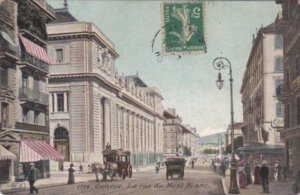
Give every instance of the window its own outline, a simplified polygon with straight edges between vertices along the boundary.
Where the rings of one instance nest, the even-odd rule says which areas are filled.
[[[57,111],[59,112],[63,112],[64,110],[64,94],[57,94]]]
[[[39,121],[40,117],[40,112],[38,111],[34,111],[34,124],[39,125],[40,125],[40,119]]]
[[[286,107],[285,115],[284,124],[286,128],[289,128],[290,126],[290,105],[289,103]]]
[[[28,86],[28,77],[24,75],[22,77],[22,88],[27,88]]]
[[[297,97],[297,124],[300,124],[300,97]]]
[[[6,87],[8,83],[8,79],[7,76],[8,72],[6,68],[0,67],[0,87]]]
[[[282,49],[283,45],[283,43],[282,36],[280,35],[275,35],[275,49]]]
[[[275,69],[276,73],[278,71],[283,71],[283,62],[282,57],[278,57],[280,56],[276,57],[275,64]]]
[[[56,49],[56,62],[61,63],[63,62],[63,49]]]
[[[284,104],[280,103],[276,103],[276,117],[281,118],[284,116]]]
[[[23,123],[29,123],[29,109],[25,108],[23,108]]]
[[[1,115],[2,123],[2,127],[8,127],[8,113],[9,115],[8,110],[8,104],[6,103],[2,103],[1,106]]]
[[[39,80],[34,79],[34,89],[38,91],[39,91],[40,87],[39,82]]]

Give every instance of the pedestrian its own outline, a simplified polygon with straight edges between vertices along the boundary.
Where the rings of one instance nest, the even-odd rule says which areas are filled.
[[[222,160],[221,165],[220,167],[222,176],[225,177],[226,170],[226,166],[224,160],[223,162]]]
[[[33,193],[34,190],[37,194],[38,193],[38,189],[34,186],[35,181],[38,179],[39,172],[37,168],[36,169],[34,163],[30,163],[30,168],[28,176],[28,179],[30,187],[30,194],[34,194]]]
[[[279,172],[278,169],[279,163],[276,159],[274,166],[274,178],[277,182],[278,180],[278,176]]]
[[[292,189],[294,193],[299,195],[300,193],[300,170],[298,170],[296,175],[295,182],[293,184]]]
[[[246,180],[245,165],[245,160],[241,160],[239,163],[238,171],[238,175],[239,179],[240,188],[245,189],[247,184]]]
[[[92,173],[91,165],[88,165],[87,172],[88,173]]]
[[[79,173],[83,173],[83,167],[81,163],[80,162],[79,169]]]
[[[256,163],[254,170],[254,184],[259,185],[261,185],[260,168],[260,166]]]
[[[194,160],[191,161],[192,169],[194,168]]]
[[[74,165],[72,164],[70,164],[70,168],[68,170],[69,173],[68,178],[68,184],[74,184],[75,182],[74,174],[75,170],[73,168]]]
[[[251,168],[250,164],[248,163],[250,162],[247,162],[245,168],[246,177],[247,185],[252,184]]]
[[[269,167],[267,165],[267,161],[264,160],[262,163],[262,167],[260,169],[260,173],[262,184],[264,194],[265,193],[270,193],[269,190]]]

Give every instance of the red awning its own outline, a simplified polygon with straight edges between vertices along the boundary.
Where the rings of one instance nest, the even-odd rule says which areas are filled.
[[[38,141],[26,140],[22,140],[21,142],[20,153],[20,157],[19,161],[22,162],[32,162],[42,160],[62,160],[65,158],[53,148],[45,141]]]
[[[37,58],[42,61],[47,62],[45,63],[51,64],[51,62],[47,53],[45,50],[45,49],[29,40],[26,38],[22,36],[20,36],[20,38],[24,46],[27,53]]]

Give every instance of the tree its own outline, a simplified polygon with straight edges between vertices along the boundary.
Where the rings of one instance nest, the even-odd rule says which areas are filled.
[[[243,146],[243,137],[241,136],[239,136],[235,138],[234,141],[234,150],[236,151],[238,148]],[[226,148],[226,152],[229,153],[231,153],[231,144],[229,144]]]
[[[217,149],[207,148],[203,150],[203,153],[206,154],[217,154],[218,152],[218,150]]]
[[[191,152],[190,148],[189,148],[186,146],[184,146],[183,149],[183,154],[186,156],[191,156]]]

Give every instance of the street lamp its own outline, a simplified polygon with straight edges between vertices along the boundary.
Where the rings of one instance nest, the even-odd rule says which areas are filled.
[[[218,76],[218,80],[215,82],[219,90],[223,87],[224,80],[222,80],[221,71],[223,69],[229,69],[230,79],[229,78],[230,84],[230,94],[231,102],[230,100],[231,112],[231,150],[232,156],[231,160],[230,177],[230,185],[228,193],[231,194],[240,194],[239,189],[237,183],[237,163],[235,158],[234,143],[234,118],[233,99],[233,86],[232,69],[230,61],[227,58],[223,57],[218,57],[214,59],[213,64],[214,69],[218,70],[219,71]]]

